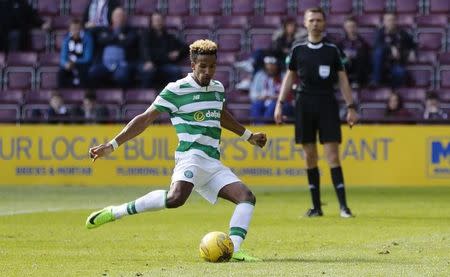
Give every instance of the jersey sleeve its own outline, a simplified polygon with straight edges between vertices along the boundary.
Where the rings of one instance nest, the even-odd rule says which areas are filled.
[[[334,62],[334,65],[336,69],[336,71],[344,71],[345,69],[345,65],[344,67],[345,62],[345,58],[341,52],[341,51],[337,46],[336,49],[335,47],[336,51]]]
[[[288,69],[292,71],[297,71],[298,69],[297,63],[298,49],[300,48],[296,47],[292,49],[291,53],[288,58]]]
[[[153,103],[153,104],[158,111],[161,112],[173,113],[179,110],[176,104],[176,96],[177,95],[172,92],[166,87],[166,88],[162,90]]]

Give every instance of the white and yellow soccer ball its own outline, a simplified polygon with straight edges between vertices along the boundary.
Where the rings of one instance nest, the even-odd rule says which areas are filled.
[[[232,241],[230,237],[225,233],[217,231],[215,231],[207,234],[203,237],[200,243],[199,249],[200,253],[200,257],[209,262],[228,262],[231,258],[234,250],[234,246]]]

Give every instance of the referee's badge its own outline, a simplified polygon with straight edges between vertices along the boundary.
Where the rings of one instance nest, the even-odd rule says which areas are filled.
[[[326,65],[320,65],[319,68],[319,74],[322,79],[325,79],[329,77],[330,73],[330,66]]]

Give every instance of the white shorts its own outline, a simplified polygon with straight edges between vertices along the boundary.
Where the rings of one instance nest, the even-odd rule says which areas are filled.
[[[193,154],[179,159],[176,163],[172,177],[172,183],[178,181],[186,181],[194,184],[194,189],[203,197],[212,204],[216,203],[219,191],[226,185],[236,182],[240,182],[240,179],[227,167],[222,164],[219,160],[209,159]]]

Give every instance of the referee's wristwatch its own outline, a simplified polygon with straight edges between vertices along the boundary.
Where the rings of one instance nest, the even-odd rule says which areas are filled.
[[[357,108],[356,104],[352,103],[350,105],[349,103],[346,107],[348,108],[346,109],[352,109],[356,111],[357,109]]]

